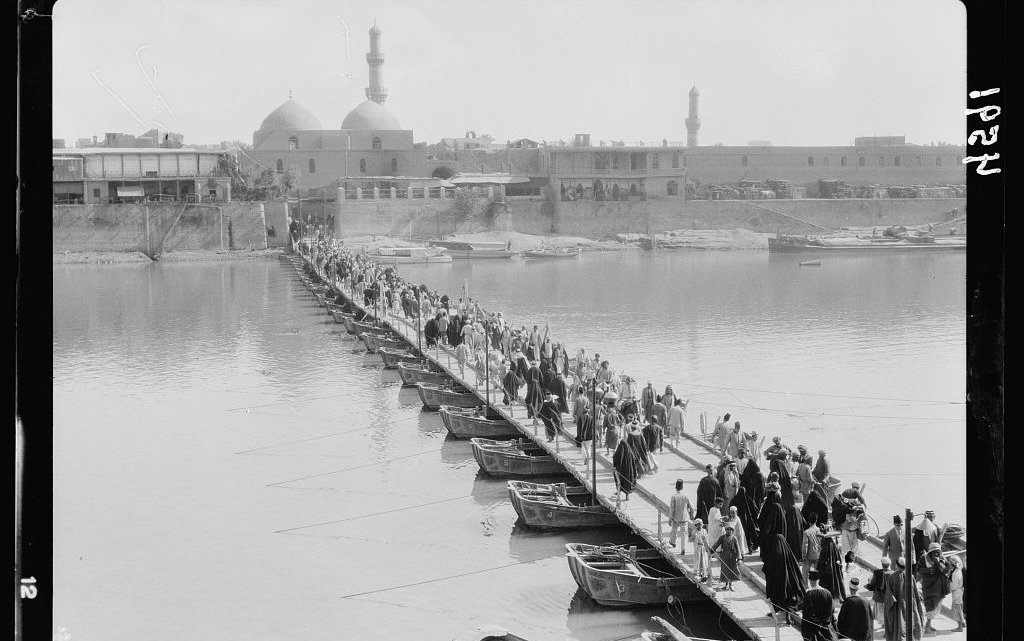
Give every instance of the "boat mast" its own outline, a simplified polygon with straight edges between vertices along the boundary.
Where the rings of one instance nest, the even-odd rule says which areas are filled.
[[[597,447],[596,442],[597,432],[596,391],[596,376],[591,379],[592,413],[592,424],[591,428],[592,434],[592,450],[591,454],[592,482],[592,504],[596,506],[598,504],[597,499],[597,482],[596,463]]]
[[[489,377],[489,353],[488,330],[485,320],[484,333],[484,344],[485,374],[485,411],[484,418],[486,418],[490,411]]]

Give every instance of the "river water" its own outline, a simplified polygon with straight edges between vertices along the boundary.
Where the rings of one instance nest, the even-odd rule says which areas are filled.
[[[448,639],[474,625],[499,624],[529,639],[615,640],[637,633],[657,610],[611,611],[592,606],[577,590],[564,561],[565,542],[626,542],[633,536],[624,527],[557,535],[537,533],[517,525],[503,482],[480,474],[467,442],[449,440],[437,414],[422,411],[418,397],[375,357],[354,350],[356,343],[318,307],[283,262],[54,266],[54,630],[71,639]],[[905,505],[936,510],[940,521],[964,523],[965,256],[834,257],[815,269],[759,252],[699,253],[590,253],[573,262],[475,261],[400,269],[404,275],[455,295],[468,282],[471,296],[518,324],[550,324],[555,339],[602,354],[614,367],[691,398],[688,421],[729,411],[747,428],[829,451],[835,475],[868,483],[868,508],[880,522]],[[724,639],[736,634],[713,607],[688,608],[684,623],[695,636]]]

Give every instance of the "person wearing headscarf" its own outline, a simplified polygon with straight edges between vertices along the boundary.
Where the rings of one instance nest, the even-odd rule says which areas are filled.
[[[888,557],[883,556],[880,561],[882,566],[878,569],[873,570],[871,578],[865,587],[867,590],[872,591],[872,598],[875,621],[880,625],[884,625],[885,598],[886,580],[887,576],[891,573],[891,562]]]
[[[752,511],[755,517],[764,499],[764,478],[756,459],[750,458],[741,473],[740,478],[741,487],[746,489],[748,500],[756,507]]]
[[[829,518],[829,508],[825,503],[821,497],[821,491],[812,491],[805,501],[801,509],[801,513],[805,520],[810,523],[827,523]]]
[[[569,390],[564,377],[559,371],[554,377],[548,389],[556,397],[560,413],[569,414],[570,410],[567,399],[569,394]]]
[[[798,561],[802,561],[802,548],[803,534],[808,525],[795,505],[791,505],[785,509],[786,531],[786,538],[794,555]]]
[[[732,583],[739,579],[738,562],[744,557],[734,533],[734,527],[726,524],[724,533],[719,537],[711,550],[713,554],[717,552],[721,562],[720,571],[720,579],[723,583],[722,589],[733,591]]]
[[[746,446],[741,446],[738,451],[735,462],[737,472],[738,472],[741,478],[746,467],[750,460],[747,454]]]
[[[935,512],[931,510],[927,510],[919,523],[915,525],[912,531],[912,536],[913,548],[915,552],[925,551],[931,543],[937,543],[941,544],[939,528],[934,524],[935,516]],[[913,573],[916,559],[913,553],[905,557]]]
[[[766,499],[758,516],[759,546],[763,549],[773,541],[775,534],[781,534],[785,538],[787,533],[786,524],[785,511],[781,503],[776,502]]]
[[[735,505],[730,505],[727,512],[723,517],[722,522],[724,526],[732,525],[734,529],[734,535],[739,543],[740,550],[745,553],[749,548],[749,544],[743,524],[738,514],[738,507]]]
[[[543,395],[542,374],[537,361],[533,361],[525,377],[527,386],[527,391],[525,399],[528,417],[533,418],[536,425],[538,415],[543,399]]]
[[[812,474],[811,460],[809,456],[798,454],[798,464],[796,473],[798,490],[800,494],[802,503],[806,504],[808,498],[814,487],[814,478]]]
[[[546,391],[551,391],[554,393],[551,389],[555,374],[549,361],[542,360],[540,363],[541,379],[542,389]]]
[[[620,433],[624,420],[621,414],[616,408],[617,396],[616,392],[609,392],[604,395],[602,401],[604,406],[601,413],[602,420],[601,425],[605,439],[606,455],[613,451],[616,451],[620,442]]]
[[[909,639],[920,640],[922,636],[921,622],[924,617],[923,605],[920,592],[916,583],[906,570],[904,558],[899,557],[894,572],[886,576],[885,599],[885,613],[884,628],[886,641],[901,641],[908,638],[908,627],[910,631]],[[913,619],[909,626],[906,618],[908,580],[910,586],[913,600],[912,613]]]
[[[835,599],[842,600],[846,598],[846,589],[843,571],[843,559],[835,542],[835,536],[824,535],[821,540],[822,545],[817,567],[821,585],[830,591]]]
[[[613,463],[618,491],[625,494],[624,500],[629,500],[629,496],[635,488],[635,484],[644,466],[647,456],[646,444],[639,429],[639,425],[637,422],[626,434],[616,447],[613,457]]]
[[[724,526],[722,521],[724,505],[724,499],[721,497],[716,497],[713,502],[713,507],[709,510],[707,518],[708,530],[708,536],[709,540],[717,541],[720,536],[724,533]]]
[[[504,394],[503,400],[503,404],[509,405],[519,400],[519,388],[526,382],[520,375],[516,367],[510,366],[505,374],[502,382],[502,386]]]
[[[751,460],[758,461],[761,457],[763,444],[766,438],[765,436],[759,436],[756,430],[749,433],[743,432],[744,445]]]
[[[554,438],[561,430],[561,415],[555,397],[549,392],[547,392],[543,403],[538,413],[545,426],[545,431],[548,442],[553,442]]]
[[[764,494],[766,501],[770,500],[773,502],[782,503],[782,497],[779,482],[779,476],[777,472],[770,472],[765,481]]]
[[[874,637],[873,626],[874,615],[872,602],[858,593],[859,587],[859,579],[855,577],[849,580],[850,595],[842,603],[837,619],[837,630],[840,637],[856,641],[873,641]]]
[[[949,563],[942,556],[940,543],[930,543],[926,552],[919,557],[916,573],[921,586],[926,618],[924,630],[928,632],[935,632],[932,621],[940,612],[943,599],[949,592],[949,574],[953,571]]]
[[[950,578],[950,588],[952,596],[952,618],[959,624],[955,631],[959,632],[964,630],[966,626],[966,617],[964,603],[964,588],[963,563],[958,555],[952,555],[949,559],[953,569]]]
[[[440,313],[436,318],[430,318],[424,325],[422,329],[423,336],[427,347],[435,346],[437,343],[437,338],[439,334],[438,321],[440,317]]]
[[[736,466],[735,462],[730,462],[724,470],[722,478],[723,482],[722,486],[725,500],[729,506],[736,495],[740,485],[740,476],[736,470]]]
[[[809,587],[805,591],[801,607],[801,621],[800,630],[803,641],[837,641],[836,623],[834,613],[834,604],[831,593],[818,585],[819,576],[817,572],[812,570],[808,578]]]
[[[642,428],[642,430],[649,452],[663,451],[663,444],[664,436],[662,431],[655,423],[647,422]],[[635,403],[630,403],[627,409],[624,405],[624,410],[631,413],[630,415],[635,419],[637,418],[635,414],[637,408]]]
[[[641,406],[643,410],[645,421],[650,417],[652,409],[656,401],[656,394],[651,381],[647,381],[647,386],[641,391]]]
[[[787,624],[791,623],[789,613],[802,603],[805,593],[805,588],[799,564],[784,536],[777,534],[771,540],[766,548],[762,548],[760,556],[763,563],[762,569],[766,582],[766,593],[773,607],[772,616],[780,611],[784,612]]]
[[[746,488],[741,485],[731,503],[730,510],[735,508],[741,524],[743,532],[745,536],[746,546],[745,551],[751,554],[757,550],[759,546],[759,532],[757,522],[757,511],[756,506],[749,498]]]
[[[462,323],[462,319],[459,314],[453,313],[450,319],[447,332],[448,344],[453,347],[457,347],[462,341],[462,331],[463,327]]]
[[[707,522],[710,529],[710,523],[708,515],[710,510],[714,507],[716,497],[720,497],[724,496],[720,485],[714,475],[713,467],[708,463],[705,467],[705,477],[700,480],[697,490],[697,517]]]
[[[831,484],[831,479],[830,464],[826,457],[826,450],[819,450],[818,454],[818,458],[812,470],[812,475],[816,482],[822,484],[824,490],[826,494],[826,503],[831,504],[834,493],[834,489]]]
[[[786,463],[790,453],[786,450],[779,450],[771,460],[769,469],[778,475],[779,490],[781,495],[783,506],[787,508],[795,504],[795,499],[792,486],[791,472]]]

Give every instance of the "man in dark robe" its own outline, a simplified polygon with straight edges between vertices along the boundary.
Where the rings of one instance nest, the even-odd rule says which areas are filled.
[[[448,345],[454,348],[458,346],[462,341],[462,331],[463,323],[461,317],[456,313],[451,316],[447,332],[448,341]]]
[[[430,318],[424,325],[422,329],[426,345],[428,347],[436,345],[438,333],[437,318]]]
[[[590,412],[586,412],[577,417],[576,422],[576,441],[578,446],[582,447],[583,442],[593,440],[594,436],[593,426],[594,424],[593,418]]]
[[[755,504],[748,497],[747,489],[741,486],[734,497],[731,502],[731,507],[737,507],[737,515],[742,525],[748,550],[743,552],[751,554],[759,548],[759,531],[757,521],[757,512]]]
[[[557,434],[561,431],[561,415],[556,402],[552,394],[548,392],[538,414],[544,424],[548,442],[552,442]]]
[[[542,387],[546,391],[551,391],[551,386],[554,379],[554,373],[549,362],[547,361],[541,361],[540,366]]]
[[[837,630],[839,635],[852,641],[873,641],[874,635],[873,628],[874,618],[872,602],[858,594],[859,580],[855,577],[849,581],[850,595],[843,602],[837,618]]]
[[[527,389],[525,400],[528,412],[528,417],[536,419],[543,401],[543,396],[542,375],[537,361],[533,361],[525,377],[526,381]]]
[[[648,422],[643,426],[642,431],[649,452],[661,451],[662,447],[663,434],[661,428],[654,423]],[[635,416],[635,406],[631,408]],[[627,419],[629,415],[627,412]]]
[[[766,593],[773,607],[772,616],[780,611],[784,612],[786,623],[790,623],[789,613],[802,603],[805,590],[800,566],[784,536],[777,534],[766,547],[761,549],[761,556],[766,583]]]
[[[807,527],[807,523],[803,518],[800,512],[795,505],[790,505],[785,511],[787,536],[787,541],[797,560],[802,562],[802,542],[803,534]]]
[[[636,481],[640,473],[647,454],[646,445],[641,432],[637,430],[630,430],[617,446],[613,458],[613,465],[615,470],[618,489],[625,494],[624,500],[628,500],[630,494],[634,489]]]
[[[713,473],[713,468],[709,463],[705,467],[706,476],[699,482],[697,490],[697,509],[696,514],[698,518],[707,523],[709,510],[713,507],[715,498],[720,496],[724,496],[721,487]]]
[[[784,507],[779,503],[771,502],[767,502],[763,505],[758,518],[759,542],[759,547],[763,550],[767,547],[773,544],[776,535],[781,535],[786,539],[787,531]]]
[[[556,395],[560,413],[570,414],[570,409],[567,400],[569,392],[565,379],[561,373],[557,373],[553,379],[549,388],[552,394]]]
[[[502,380],[504,393],[503,404],[508,405],[519,400],[519,389],[525,381],[522,378],[515,367],[510,367]]]
[[[832,595],[829,591],[818,586],[818,573],[812,570],[809,577],[810,587],[805,591],[801,611],[801,634],[804,641],[837,641],[837,634]]]
[[[920,640],[922,635],[921,622],[924,615],[922,599],[915,581],[910,577],[906,571],[904,559],[901,557],[897,559],[897,569],[890,574],[886,576],[885,591],[885,615],[884,624],[886,641],[900,641],[907,638],[907,628],[911,630],[911,640]],[[907,596],[906,592],[908,579],[910,580],[914,602],[912,613],[913,618],[912,625],[908,626],[906,616]]]
[[[846,596],[846,590],[843,572],[844,560],[836,542],[838,533],[824,535],[821,541],[822,545],[820,555],[818,560],[817,569],[822,587],[830,591],[835,599],[844,600]]]

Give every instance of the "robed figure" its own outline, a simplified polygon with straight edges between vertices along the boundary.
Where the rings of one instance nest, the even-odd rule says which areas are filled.
[[[708,520],[708,512],[714,505],[715,498],[723,495],[722,489],[716,478],[712,475],[708,475],[700,480],[697,490],[697,503],[696,518],[700,519],[706,523]]]
[[[844,561],[837,545],[835,536],[823,536],[822,544],[817,566],[819,576],[820,586],[828,590],[836,599],[843,600],[847,595],[843,572]]]
[[[759,509],[764,499],[764,485],[765,481],[764,476],[755,460],[750,458],[744,468],[740,475],[740,486],[746,489],[747,498]]]
[[[765,502],[761,509],[758,519],[759,541],[759,546],[763,549],[774,541],[775,535],[780,534],[785,538],[787,534],[786,522],[784,509],[780,502],[777,502],[769,497]]]
[[[795,556],[785,537],[780,534],[776,534],[767,545],[761,549],[760,556],[763,562],[763,570],[766,581],[766,593],[773,606],[774,611],[790,612],[796,609],[802,603],[805,592],[805,587],[800,566]]]
[[[808,524],[804,519],[799,509],[794,505],[790,505],[786,510],[785,514],[786,520],[786,538],[794,554],[798,561],[803,561],[801,553],[803,532],[807,529]]]
[[[821,490],[817,489],[810,493],[807,499],[801,509],[801,514],[807,523],[827,523],[829,518],[829,507],[823,500]]]
[[[788,455],[784,450],[771,460],[769,471],[778,473],[779,479],[779,484],[781,496],[784,508],[794,505],[795,501],[790,470],[786,464],[785,459]]]
[[[554,377],[549,388],[548,388],[551,393],[556,396],[558,406],[561,413],[569,414],[570,410],[567,401],[569,391],[565,380],[561,373],[557,373]]]
[[[544,424],[547,437],[550,442],[556,436],[561,429],[561,421],[562,417],[557,404],[553,396],[549,393],[543,403],[538,414]]]
[[[800,628],[803,641],[837,641],[837,633],[832,594],[828,590],[821,587],[811,587],[805,592],[801,614],[802,619]]]
[[[616,474],[616,478],[619,490],[628,495],[634,490],[636,481],[643,469],[647,458],[646,444],[640,430],[630,430],[626,435],[617,445],[613,456],[613,464]]]
[[[528,417],[537,417],[543,401],[543,391],[541,371],[537,365],[533,363],[526,374],[526,379],[527,391],[525,401],[527,407]]]
[[[504,393],[503,404],[508,405],[519,400],[519,389],[525,382],[515,367],[511,367],[505,375],[502,382],[503,391]]]
[[[453,348],[458,346],[462,341],[462,329],[463,325],[462,320],[458,314],[454,314],[450,319],[447,332],[448,344]]]
[[[874,641],[874,613],[871,601],[859,594],[852,594],[843,601],[837,619],[837,629],[840,637],[854,641]]]
[[[885,577],[884,625],[886,641],[900,641],[907,638],[906,608],[907,604],[906,584],[907,574],[905,568],[901,567]],[[924,614],[922,599],[915,581],[911,577],[912,592],[914,603],[912,611],[913,619],[912,628],[912,639],[917,640],[921,639],[922,631],[922,621]]]
[[[437,320],[431,317],[424,325],[422,329],[427,348],[437,344],[438,328]]]
[[[732,500],[730,507],[735,507],[739,520],[742,525],[746,540],[747,548],[746,553],[752,553],[759,548],[759,537],[760,533],[757,522],[757,510],[755,504],[749,499],[746,487],[741,486]]]

